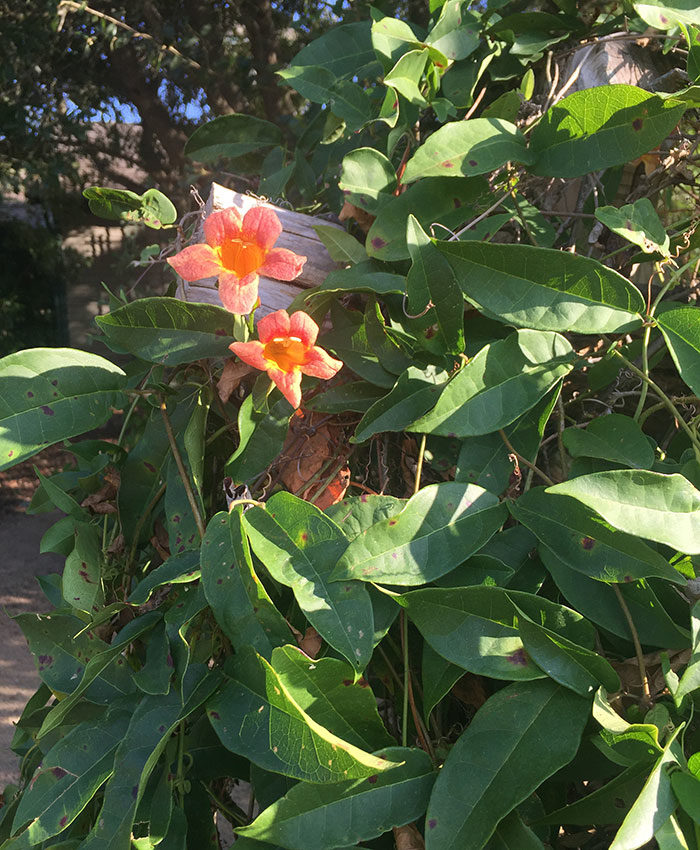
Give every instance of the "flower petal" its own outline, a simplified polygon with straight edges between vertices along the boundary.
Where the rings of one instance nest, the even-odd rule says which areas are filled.
[[[302,372],[310,376],[326,379],[332,378],[343,366],[342,362],[332,357],[322,348],[318,346],[313,346],[307,355],[307,361],[301,368]]]
[[[262,318],[257,324],[258,337],[262,343],[266,343],[277,337],[287,338],[290,334],[290,318],[285,310],[278,310]]]
[[[262,206],[257,206],[248,210],[243,219],[241,230],[241,235],[244,240],[255,244],[267,252],[274,245],[283,229],[279,219],[272,209]]]
[[[174,269],[180,277],[187,281],[194,281],[219,275],[222,269],[220,264],[212,248],[205,244],[196,244],[185,248],[173,257],[168,257],[167,261]]]
[[[268,369],[269,364],[264,355],[264,345],[258,341],[251,341],[249,342],[234,342],[229,347],[242,361],[257,369],[264,371]]]
[[[278,369],[269,369],[268,374],[287,400],[295,409],[299,408],[301,401],[301,373],[296,370],[288,373]]]
[[[232,206],[222,210],[213,212],[205,219],[203,227],[204,232],[207,243],[212,247],[220,247],[225,241],[236,238],[240,235],[242,219],[239,208]]]
[[[316,322],[306,313],[302,311],[297,311],[290,316],[290,326],[289,335],[298,337],[305,346],[313,346],[318,335],[319,328]]]
[[[264,264],[260,267],[259,271],[262,275],[276,279],[286,281],[294,280],[300,274],[307,259],[305,256],[298,255],[288,249],[280,248],[275,248],[267,253]]]
[[[258,296],[258,273],[252,273],[242,278],[230,273],[224,273],[219,276],[219,296],[223,305],[228,311],[238,314],[247,314],[253,310]]]

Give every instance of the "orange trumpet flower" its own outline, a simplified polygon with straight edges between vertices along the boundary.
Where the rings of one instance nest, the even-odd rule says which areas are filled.
[[[298,408],[301,402],[301,384],[302,374],[325,379],[333,377],[342,367],[343,363],[333,358],[322,348],[314,345],[320,328],[308,314],[298,311],[289,316],[285,310],[279,310],[261,319],[257,324],[259,341],[235,342],[228,347],[242,360],[255,368],[266,372],[292,406]]]
[[[183,279],[190,282],[209,277],[218,277],[219,294],[224,307],[232,313],[246,314],[251,312],[257,302],[259,275],[286,281],[296,279],[307,259],[287,249],[273,247],[282,231],[282,226],[276,214],[268,207],[258,206],[250,209],[242,217],[238,208],[232,207],[211,213],[205,220],[203,226],[206,242],[186,247],[167,261]]]

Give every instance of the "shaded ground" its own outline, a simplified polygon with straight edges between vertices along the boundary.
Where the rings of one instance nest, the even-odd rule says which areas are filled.
[[[39,544],[44,531],[60,517],[58,513],[28,516],[24,512],[37,483],[31,464],[35,464],[45,473],[53,472],[64,461],[65,453],[54,447],[47,450],[33,460],[0,474],[0,793],[7,782],[16,781],[18,774],[17,758],[9,749],[14,730],[14,722],[18,719],[25,704],[39,683],[32,657],[21,632],[8,615],[46,610],[49,606],[36,581],[34,576],[62,570],[64,558],[54,554],[39,554]]]

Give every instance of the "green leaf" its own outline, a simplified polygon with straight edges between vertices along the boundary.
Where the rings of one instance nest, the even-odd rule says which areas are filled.
[[[663,556],[636,537],[615,530],[601,520],[593,511],[570,497],[555,495],[541,487],[531,489],[509,505],[510,513],[537,536],[540,542],[540,548],[544,548],[569,568],[599,581],[626,583],[640,578],[657,577],[682,585],[685,580],[667,561]]]
[[[276,72],[286,84],[300,93],[306,98],[312,102],[324,104],[330,103],[332,91],[337,81],[336,76],[324,67],[311,65],[290,67]]]
[[[401,374],[390,392],[374,402],[363,417],[357,427],[352,442],[363,443],[376,434],[391,431],[401,431],[433,407],[448,377],[447,373],[430,368],[422,370],[412,366]]]
[[[243,650],[235,655],[234,676],[207,704],[207,714],[224,747],[243,756],[262,768],[308,782],[323,784],[365,778],[397,765],[369,754],[336,736],[315,721],[297,705],[272,667],[260,656],[250,650]]]
[[[317,293],[338,292],[364,292],[382,295],[394,293],[403,293],[405,289],[405,278],[401,275],[381,271],[377,270],[378,264],[367,260],[366,255],[362,263],[352,267],[331,271],[320,286],[306,297],[310,298]]]
[[[530,593],[483,585],[457,588],[427,588],[406,593],[397,601],[406,606],[410,617],[431,647],[445,659],[471,672],[505,680],[523,680],[543,678],[546,674],[531,661],[523,648],[523,643],[518,631],[518,609],[558,634],[587,648],[593,646],[593,629],[581,615],[567,608]]]
[[[463,9],[463,0],[448,0],[443,6],[438,20],[425,39],[425,43],[431,45],[439,50],[450,60],[458,61],[466,58],[477,49],[480,43],[479,34],[480,22],[477,16]]]
[[[289,427],[289,421],[293,411],[288,401],[282,398],[270,406],[269,413],[257,412],[253,409],[253,396],[249,394],[239,409],[238,426],[240,441],[238,447],[226,463],[225,473],[232,478],[234,483],[244,483],[251,480],[260,473],[275,459],[282,449]]]
[[[313,228],[327,249],[332,260],[339,263],[350,263],[357,264],[367,259],[365,248],[361,243],[346,231],[330,225],[314,225]]]
[[[507,511],[496,496],[475,485],[447,482],[424,487],[408,501],[401,511],[390,518],[380,520],[353,540],[339,559],[331,577],[336,581],[354,579],[398,585],[414,585],[426,583],[448,572],[484,545],[503,523]]]
[[[467,121],[454,121],[444,125],[433,133],[408,162],[403,177],[403,182],[409,183],[423,177],[457,177],[472,176],[491,172],[510,161],[528,163],[533,161],[526,147],[524,136],[513,124],[499,119],[478,118]]]
[[[330,847],[341,847],[372,839],[388,831],[394,826],[400,826],[415,820],[425,811],[434,781],[435,773],[429,758],[422,750],[391,747],[381,753],[385,758],[404,762],[399,766],[367,778],[328,785],[297,784],[282,798],[262,812],[251,825],[237,829],[238,834],[270,842],[277,842],[292,850],[326,850]]]
[[[490,433],[508,425],[535,405],[559,380],[571,370],[573,351],[564,336],[550,332],[521,330],[486,346],[447,384],[434,409],[412,424],[408,430],[448,436],[464,437]]]
[[[364,381],[358,381],[332,387],[321,394],[315,396],[304,405],[306,410],[315,410],[328,413],[343,413],[349,411],[364,413],[377,401],[383,397],[384,390]]]
[[[297,53],[291,63],[292,67],[315,65],[322,66],[337,77],[357,75],[366,70],[366,66],[375,64],[376,60],[372,45],[369,21],[362,21],[333,27],[328,31],[305,46]]]
[[[72,349],[34,348],[0,358],[0,470],[8,468],[30,457],[48,445],[89,431],[105,423],[113,414],[112,408],[121,408],[127,401],[121,390],[127,381],[122,370],[103,358],[93,354]]]
[[[621,826],[610,845],[610,850],[636,850],[652,839],[654,834],[668,819],[673,813],[677,805],[671,786],[667,766],[678,762],[679,746],[675,740],[683,727],[679,727],[668,742],[637,799],[627,814]]]
[[[696,395],[700,395],[700,308],[688,306],[684,306],[665,310],[658,315],[657,322],[681,377]]]
[[[327,642],[351,662],[356,673],[364,669],[372,654],[373,619],[371,603],[366,588],[359,582],[334,580],[331,576],[333,566],[348,545],[340,528],[315,506],[283,491],[272,496],[266,503],[267,509],[253,507],[244,514],[244,525],[256,555],[261,559],[274,579],[292,588],[298,604],[310,623]]]
[[[388,388],[393,387],[396,377],[383,366],[379,353],[368,339],[368,331],[365,319],[361,313],[344,309],[335,300],[331,305],[331,317],[332,329],[329,333],[325,333],[319,342],[322,346],[333,351],[338,358],[344,362],[346,366],[362,378],[375,385]],[[368,302],[368,311],[375,308]],[[379,333],[386,334],[379,327]],[[404,371],[405,366],[398,371]]]
[[[346,497],[339,502],[327,508],[325,512],[341,529],[348,540],[352,540],[377,522],[397,514],[406,503],[406,500],[386,495],[371,495],[363,493],[360,497]]]
[[[371,39],[374,50],[387,71],[397,62],[401,55],[412,48],[420,45],[418,38],[409,24],[401,20],[386,16],[379,10],[371,10],[373,19],[371,30]]]
[[[39,676],[53,691],[68,695],[78,687],[87,662],[95,655],[109,648],[90,631],[84,631],[85,622],[71,615],[55,613],[48,615],[26,614],[18,614],[13,618],[24,634],[34,658]],[[106,704],[133,690],[133,684],[123,660],[121,666],[115,658],[101,673],[98,679],[92,683],[86,694],[87,700],[100,704]]]
[[[676,705],[680,708],[685,698],[700,688],[700,602],[696,602],[690,611],[692,640],[691,649],[692,653],[687,666],[681,677],[677,688],[673,695]]]
[[[669,475],[643,470],[614,470],[584,475],[548,488],[547,492],[571,496],[594,510],[616,529],[667,545],[678,551],[688,554],[700,554],[700,494],[686,478],[678,474]]]
[[[167,696],[147,696],[138,704],[127,730],[115,754],[115,763],[119,768],[105,786],[103,804],[90,833],[80,846],[88,850],[120,850],[129,842],[136,809],[148,779],[172,733],[179,723],[208,698],[220,680],[220,676],[200,664],[189,668],[185,681],[185,692],[182,699],[178,690],[173,688]]]
[[[386,730],[377,710],[376,699],[366,680],[353,681],[354,671],[342,660],[330,658],[321,658],[314,661],[297,647],[289,646],[273,649],[271,665],[291,699],[316,722],[340,738],[362,749],[374,751],[395,743]]]
[[[596,691],[602,684],[609,692],[616,692],[620,687],[619,677],[607,660],[593,651],[581,647],[539,624],[520,612],[518,623],[518,628],[525,650],[535,663],[553,679],[581,696],[587,696]]]
[[[465,672],[463,668],[451,663],[438,654],[426,640],[423,645],[421,682],[423,689],[423,718],[428,726],[430,714],[435,707],[450,691],[457,681],[463,677]]]
[[[426,178],[408,187],[401,195],[394,197],[382,206],[368,233],[366,243],[367,254],[379,260],[387,261],[405,259],[410,256],[406,242],[406,222],[409,215],[413,214],[424,229],[439,223],[448,228],[459,227],[466,220],[478,214],[476,203],[488,189],[486,181],[480,177],[454,181],[449,177]],[[441,235],[442,227],[437,232]]]
[[[101,608],[104,602],[104,595],[102,585],[101,566],[102,556],[100,535],[96,526],[83,524],[76,528],[75,547],[66,560],[62,578],[62,591],[64,599],[73,607],[80,611],[86,612],[92,616]]]
[[[228,345],[233,341],[233,315],[222,308],[213,305],[190,303],[167,297],[151,297],[138,300],[104,316],[97,316],[96,321],[109,342],[147,361],[169,366],[174,366],[209,357],[229,357]]]
[[[577,752],[582,732],[590,713],[590,702],[549,680],[513,684],[496,693],[482,706],[450,752],[438,776],[429,805],[426,820],[426,850],[461,850],[466,847],[483,847],[494,831],[499,821],[530,795],[542,782],[570,761]]]
[[[83,196],[88,200],[89,208],[93,214],[106,219],[127,222],[141,222],[154,229],[159,229],[164,225],[172,225],[177,219],[177,210],[167,196],[158,190],[153,188],[140,195],[127,190],[98,187],[90,187],[83,190]]]
[[[245,646],[251,646],[265,658],[270,659],[273,647],[283,645],[291,636],[289,627],[270,599],[263,585],[255,574],[247,538],[243,530],[241,516],[238,510],[233,510],[229,513],[219,512],[209,522],[202,544],[201,558],[202,564],[202,582],[207,600],[218,625],[231,641],[234,649]]]
[[[445,353],[458,354],[464,350],[464,299],[450,266],[440,254],[415,217],[411,214],[408,219],[406,240],[412,264],[406,279],[406,289],[408,297],[408,312],[412,314],[420,313],[432,306],[438,333],[442,339]]]
[[[636,2],[632,4],[635,11],[647,24],[661,30],[673,30],[678,23],[700,25],[700,12],[694,0],[655,0],[649,0],[643,3]]]
[[[426,65],[429,59],[429,49],[422,48],[408,51],[401,56],[393,67],[384,77],[384,84],[400,94],[410,103],[420,107],[427,107],[427,101],[421,92],[420,85]]]
[[[524,824],[517,811],[511,811],[497,826],[490,840],[485,846],[485,850],[544,850],[545,846],[530,828]]]
[[[573,607],[587,618],[610,632],[631,642],[632,638],[628,624],[613,588],[602,581],[594,580],[566,566],[547,547],[540,547],[540,557],[565,598]],[[633,582],[621,583],[617,586],[629,610],[642,644],[658,647],[680,649],[688,647],[689,634],[673,621],[645,578]]]
[[[389,200],[397,185],[396,174],[391,162],[382,154],[374,148],[363,147],[354,150],[347,154],[343,160],[339,186],[348,201],[372,214],[376,214],[385,197]]]
[[[448,260],[465,297],[488,316],[511,325],[539,330],[574,331],[581,333],[616,333],[635,329],[641,326],[641,314],[645,309],[644,300],[637,288],[618,273],[593,259],[548,248],[467,241],[436,242],[439,250]]]
[[[686,773],[681,770],[676,770],[670,774],[672,789],[682,808],[693,820],[696,824],[700,824],[700,781],[692,773]]]
[[[611,206],[598,207],[595,211],[596,218],[604,224],[612,231],[630,242],[639,246],[646,253],[660,252],[666,259],[670,257],[669,247],[670,239],[653,205],[649,199],[645,197],[618,208]]]
[[[93,797],[99,788],[114,770],[114,754],[129,726],[130,713],[118,704],[105,717],[93,722],[83,722],[62,737],[45,755],[22,796],[14,818],[12,832],[16,834],[22,826],[29,824],[3,847],[12,850],[35,847],[62,831],[72,823]]]
[[[587,457],[600,458],[634,468],[643,469],[650,469],[654,463],[655,455],[654,449],[636,421],[628,416],[612,413],[605,416],[600,416],[589,422],[586,429],[568,428],[562,432],[562,439],[565,447],[572,457]]]
[[[670,98],[666,99],[634,86],[613,84],[581,90],[566,97],[547,111],[531,133],[530,150],[535,162],[528,170],[537,175],[569,178],[629,162],[654,148],[673,130],[685,111],[685,105]]]
[[[235,113],[218,117],[199,127],[190,137],[185,145],[184,152],[189,158],[202,162],[212,162],[221,157],[232,158],[259,151],[267,147],[281,145],[283,140],[281,131],[277,126],[267,121],[248,115]]]

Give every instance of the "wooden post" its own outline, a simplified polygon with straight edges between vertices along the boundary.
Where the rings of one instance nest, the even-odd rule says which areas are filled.
[[[320,224],[341,227],[325,220],[288,210],[233,191],[213,182],[205,210],[205,214],[232,206],[238,207],[243,215],[254,206],[261,205],[274,209],[284,229],[275,246],[288,249],[308,258],[300,276],[291,282],[284,282],[260,276],[259,295],[261,303],[256,315],[261,316],[279,309],[285,309],[301,290],[317,286],[323,282],[328,273],[338,267],[313,229],[313,225]],[[190,283],[179,280],[176,297],[184,301],[214,304],[221,307],[215,277]],[[201,226],[195,233],[194,242],[205,241]]]

